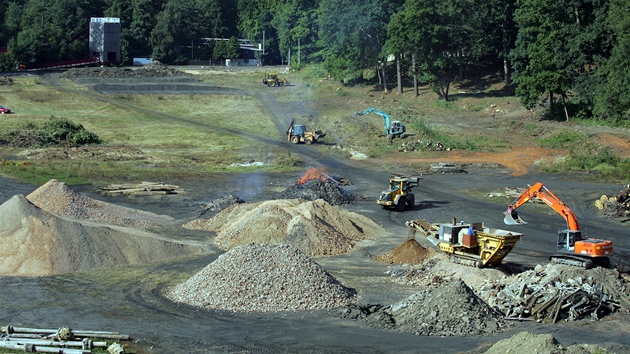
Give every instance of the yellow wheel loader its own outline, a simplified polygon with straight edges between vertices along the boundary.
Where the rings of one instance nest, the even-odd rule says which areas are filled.
[[[389,181],[389,188],[381,193],[379,197],[375,202],[380,205],[385,209],[394,208],[398,211],[403,211],[407,208],[413,208],[415,203],[415,196],[412,192],[412,188],[418,186],[419,181],[419,177],[414,177],[394,176]]]

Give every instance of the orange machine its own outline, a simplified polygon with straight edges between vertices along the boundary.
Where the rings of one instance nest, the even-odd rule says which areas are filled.
[[[595,265],[607,266],[609,263],[609,255],[611,255],[613,250],[612,241],[606,240],[583,237],[581,233],[576,215],[554,194],[543,185],[542,183],[538,182],[526,190],[509,205],[505,215],[504,222],[509,225],[522,225],[527,223],[518,217],[516,210],[518,208],[530,200],[536,198],[542,201],[566,219],[567,229],[558,231],[557,251],[549,257],[551,261],[557,263],[581,266],[587,269],[591,268]]]

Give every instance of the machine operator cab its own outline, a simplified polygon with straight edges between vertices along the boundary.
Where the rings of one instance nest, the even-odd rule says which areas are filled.
[[[389,126],[389,134],[394,135],[401,135],[406,132],[406,127],[399,121],[394,121],[391,124],[390,128]]]
[[[581,231],[571,230],[567,229],[558,231],[558,237],[557,250],[562,252],[566,252],[573,253],[575,246],[575,241],[582,241]]]
[[[401,181],[392,180],[390,183],[390,191],[396,191],[400,189],[400,187]]]

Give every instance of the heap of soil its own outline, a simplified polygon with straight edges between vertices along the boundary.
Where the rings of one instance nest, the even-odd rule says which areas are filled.
[[[408,265],[422,264],[429,254],[429,250],[423,247],[414,239],[410,239],[405,241],[390,252],[379,255],[374,258],[378,261],[396,264],[410,264]]]
[[[103,202],[82,195],[71,190],[65,183],[53,179],[48,182],[34,191],[26,197],[29,201],[41,208],[51,213],[80,219],[104,222],[122,226],[138,228],[147,228],[156,227],[168,224],[174,220],[172,217],[114,205],[110,203]]]
[[[330,309],[346,305],[355,297],[356,291],[342,285],[319,265],[294,247],[286,244],[269,245],[259,244],[249,244],[244,246],[236,247],[222,255],[188,280],[164,294],[171,300],[198,307],[239,312],[277,312]]]
[[[581,353],[600,353],[607,352],[604,348],[591,344],[576,344],[566,347],[561,344],[550,334],[535,334],[527,332],[521,332],[511,337],[499,341],[482,353],[487,354],[523,353],[572,353],[576,354]]]
[[[412,333],[418,335],[445,336],[485,335],[499,331],[507,325],[500,315],[491,309],[485,302],[475,295],[471,289],[461,280],[456,280],[437,287],[429,287],[392,306],[392,315],[396,324],[395,330]]]
[[[351,212],[337,206],[333,206],[321,199],[314,201],[306,201],[298,199],[281,199],[254,203],[236,204],[222,211],[210,219],[196,219],[182,226],[186,229],[214,231],[217,235],[213,242],[221,249],[228,250],[234,247],[251,243],[263,243],[267,244],[286,243],[293,245],[309,256],[313,257],[346,253],[360,240],[368,239],[382,232],[382,228],[368,218],[359,214]]]
[[[201,202],[197,203],[199,210],[199,215],[204,215],[210,213],[218,212],[227,208],[233,205],[238,204],[245,203],[246,201],[235,195],[227,195],[214,200],[208,203]]]
[[[159,78],[177,76],[190,76],[182,71],[170,68],[166,65],[156,61],[148,65],[136,68],[116,67],[95,67],[73,68],[60,75],[64,78],[72,79],[87,78]]]
[[[332,205],[336,205],[349,204],[359,199],[341,187],[339,183],[328,181],[330,180],[322,180],[315,179],[302,184],[296,184],[287,188],[276,197],[279,199],[302,199],[312,201],[319,199],[322,199]]]
[[[79,220],[69,219],[46,212],[30,202],[22,195],[15,195],[0,206],[0,276],[45,276],[107,268],[124,265],[143,264],[192,255],[203,251],[200,247],[186,245],[143,231]]]

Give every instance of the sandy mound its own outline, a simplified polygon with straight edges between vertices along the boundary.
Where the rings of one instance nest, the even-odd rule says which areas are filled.
[[[185,282],[177,286],[165,294],[170,299],[197,307],[240,312],[275,312],[329,309],[346,305],[355,295],[355,291],[345,287],[315,262],[294,247],[286,244],[269,245],[257,244],[250,244],[234,248],[221,256]]]
[[[29,201],[48,212],[78,219],[98,221],[105,222],[117,225],[138,228],[146,228],[155,227],[166,224],[174,220],[172,217],[114,205],[110,203],[103,202],[82,195],[71,190],[65,183],[53,179],[34,191],[26,197]]]
[[[332,206],[324,200],[308,201],[297,199],[273,200],[257,203],[250,203],[238,204],[222,211],[210,220],[195,220],[185,224],[184,228],[217,232],[214,243],[223,250],[228,250],[236,246],[251,243],[263,243],[267,244],[282,243],[288,243],[298,248],[307,255],[312,257],[341,254],[349,251],[358,241],[370,238],[378,233],[383,232],[382,228],[368,218],[356,213],[350,212],[338,206]]]
[[[566,347],[561,344],[550,334],[535,334],[527,332],[521,332],[509,338],[500,341],[491,346],[488,350],[482,353],[487,354],[524,353],[570,353],[575,354],[602,353],[607,351],[599,346],[590,344],[576,344]]]
[[[142,264],[185,256],[200,252],[200,248],[176,243],[147,232],[99,224],[87,221],[71,220],[56,216],[43,210],[32,204],[23,195],[16,195],[0,206],[0,276],[43,276],[108,268],[123,265]]]
[[[387,253],[376,256],[375,259],[382,262],[400,264],[411,264],[409,265],[421,264],[425,260],[429,253],[429,250],[423,247],[414,239],[409,239],[398,246],[391,251]]]
[[[495,312],[468,287],[463,281],[456,280],[438,287],[430,287],[409,297],[401,302],[392,306],[392,315],[395,321],[397,330],[421,335],[444,336],[484,335],[498,331],[507,324],[501,319],[502,316]]]

